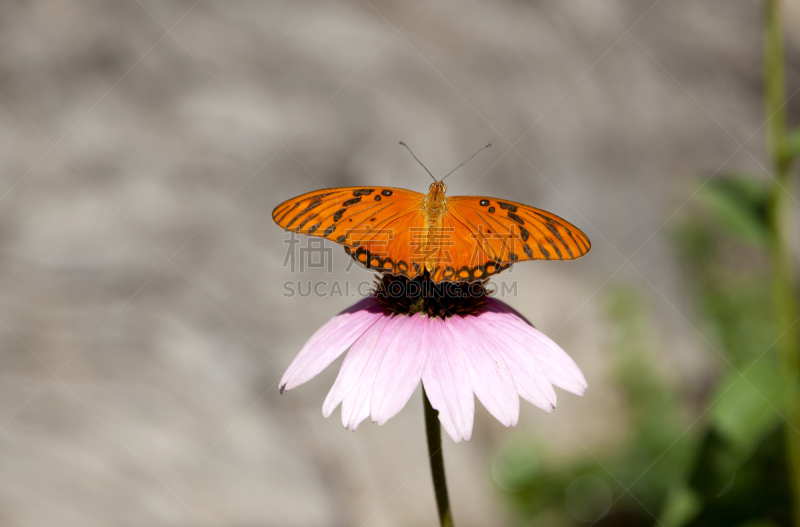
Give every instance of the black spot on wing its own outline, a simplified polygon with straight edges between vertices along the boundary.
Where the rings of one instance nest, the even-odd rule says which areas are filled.
[[[314,213],[309,216],[302,221],[297,227],[296,231],[301,231],[306,224],[311,220],[317,217],[317,213]]]
[[[376,195],[374,198],[375,201],[381,201],[381,197],[380,195]]]
[[[515,205],[499,201],[498,200],[498,204],[501,208],[502,209],[507,210],[512,213],[516,213],[518,209],[519,208]]]
[[[353,192],[353,196],[357,197],[359,196],[370,195],[373,191],[374,193],[374,189],[358,189],[354,191]]]
[[[490,207],[487,209],[489,213],[494,213],[496,211],[495,207]]]
[[[323,236],[328,237],[336,228],[336,224],[334,223],[335,224],[331,224],[324,232]]]
[[[533,254],[531,249],[529,245],[527,243],[523,243],[523,250],[525,254],[529,259],[533,259]]]
[[[510,210],[507,214],[507,215],[510,219],[514,221],[520,225],[524,225],[524,220],[519,216]],[[516,206],[515,209],[516,211]]]
[[[572,230],[568,230],[568,235],[573,241],[579,249],[581,255],[586,254],[587,249],[586,244],[583,239],[579,235],[577,238],[573,234]],[[580,242],[578,241],[580,238]]]
[[[538,246],[541,253],[548,259],[550,258],[550,253],[543,247],[541,243],[539,243]]]
[[[381,192],[382,195],[387,197],[392,195],[394,193],[390,190],[386,189]]]
[[[286,228],[289,228],[296,220],[304,215],[322,203],[322,199],[316,198],[310,202],[303,210],[293,217],[291,221],[287,224]]]
[[[546,226],[549,231],[560,241],[567,251],[570,257],[574,258],[571,250],[570,249],[568,244],[566,244],[561,235],[551,220],[546,222]],[[554,246],[555,248],[555,243]]]
[[[520,235],[523,241],[526,242],[529,238],[530,234],[528,230],[523,227],[520,227]]]
[[[555,251],[558,258],[559,259],[563,259],[563,256],[560,250],[556,244],[551,241],[550,244]]]
[[[482,206],[489,206],[490,203],[489,200],[483,199],[479,201],[479,205]]]
[[[309,235],[313,233],[319,228],[321,224],[319,223],[316,224],[309,227],[308,233]]]
[[[299,206],[300,202],[296,202],[293,206],[287,209],[280,218],[278,218],[277,222],[280,223],[285,219],[287,215]]]
[[[562,243],[569,253],[571,257],[574,257],[568,245],[564,241],[562,236],[558,231],[556,227],[559,224],[551,218],[545,215],[535,211],[530,211],[530,213],[534,214],[540,218],[550,232]],[[560,252],[554,243],[553,246],[559,254],[559,257],[561,257]],[[580,245],[576,243],[577,246],[580,247]]]
[[[538,239],[543,238],[558,251],[542,225],[547,225],[547,221],[552,221],[546,216],[534,211],[524,211],[527,213],[534,216],[529,228],[539,233],[536,236],[538,245],[539,245],[540,250],[543,250],[543,254],[549,259],[549,252],[543,248],[542,244],[538,242]]]
[[[333,218],[334,222],[338,222],[346,211],[346,207],[341,209],[337,210],[334,214]]]
[[[346,242],[346,235],[344,235],[337,237],[337,239],[335,241],[340,244],[342,244]]]
[[[353,198],[342,203],[342,207],[347,207],[355,204],[360,202],[362,198],[359,196],[360,197]]]
[[[572,231],[571,230],[567,230],[567,234],[572,241],[576,246],[579,252],[579,256],[585,254],[584,250],[581,243],[579,243],[573,235]]]

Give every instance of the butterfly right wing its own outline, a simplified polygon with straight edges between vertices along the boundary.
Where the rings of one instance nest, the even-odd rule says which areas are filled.
[[[278,205],[272,213],[273,221],[286,230],[313,236],[323,237],[345,246],[345,250],[357,261],[366,267],[380,271],[414,277],[422,272],[414,253],[413,240],[416,230],[425,224],[422,211],[424,194],[398,188],[377,187],[344,187],[318,190],[304,194]]]
[[[482,280],[505,269],[519,261],[538,259],[551,260],[570,260],[582,257],[590,251],[592,245],[585,233],[564,219],[546,211],[511,201],[477,196],[456,196],[448,200],[448,211],[444,222],[451,227],[457,251],[454,256],[452,267],[444,269],[441,275],[432,275],[433,280]]]

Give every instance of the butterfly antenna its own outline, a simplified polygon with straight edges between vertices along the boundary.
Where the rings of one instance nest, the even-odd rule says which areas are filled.
[[[404,142],[400,141],[399,144],[407,148],[411,154],[414,158],[429,174],[433,179],[435,181],[437,180],[436,179],[420,160],[416,157],[409,147]]]
[[[483,150],[487,148],[492,146],[492,144],[490,143],[481,148],[476,152],[472,156],[452,170],[445,176],[442,178],[442,182],[447,177],[454,172],[459,168],[468,162]]]

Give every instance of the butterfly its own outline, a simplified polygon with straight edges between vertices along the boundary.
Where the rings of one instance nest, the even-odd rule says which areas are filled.
[[[413,278],[426,274],[435,282],[470,282],[487,279],[520,261],[537,259],[548,260],[569,260],[578,258],[590,252],[591,243],[583,232],[567,221],[549,212],[512,201],[480,196],[446,196],[447,185],[435,179],[427,194],[399,188],[377,186],[341,187],[313,191],[283,202],[273,210],[272,217],[275,223],[287,231],[326,238],[340,244],[351,257],[366,267],[381,272]]]

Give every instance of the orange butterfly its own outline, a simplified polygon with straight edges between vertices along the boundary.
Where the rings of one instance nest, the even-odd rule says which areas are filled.
[[[379,271],[414,278],[427,272],[433,282],[484,280],[519,261],[535,259],[566,260],[578,258],[589,252],[591,245],[587,236],[576,227],[554,214],[516,202],[480,196],[446,196],[446,184],[434,179],[427,195],[405,189],[377,186],[332,188],[313,191],[281,203],[272,212],[272,219],[285,230],[326,238],[344,246],[347,253],[365,267]]]

